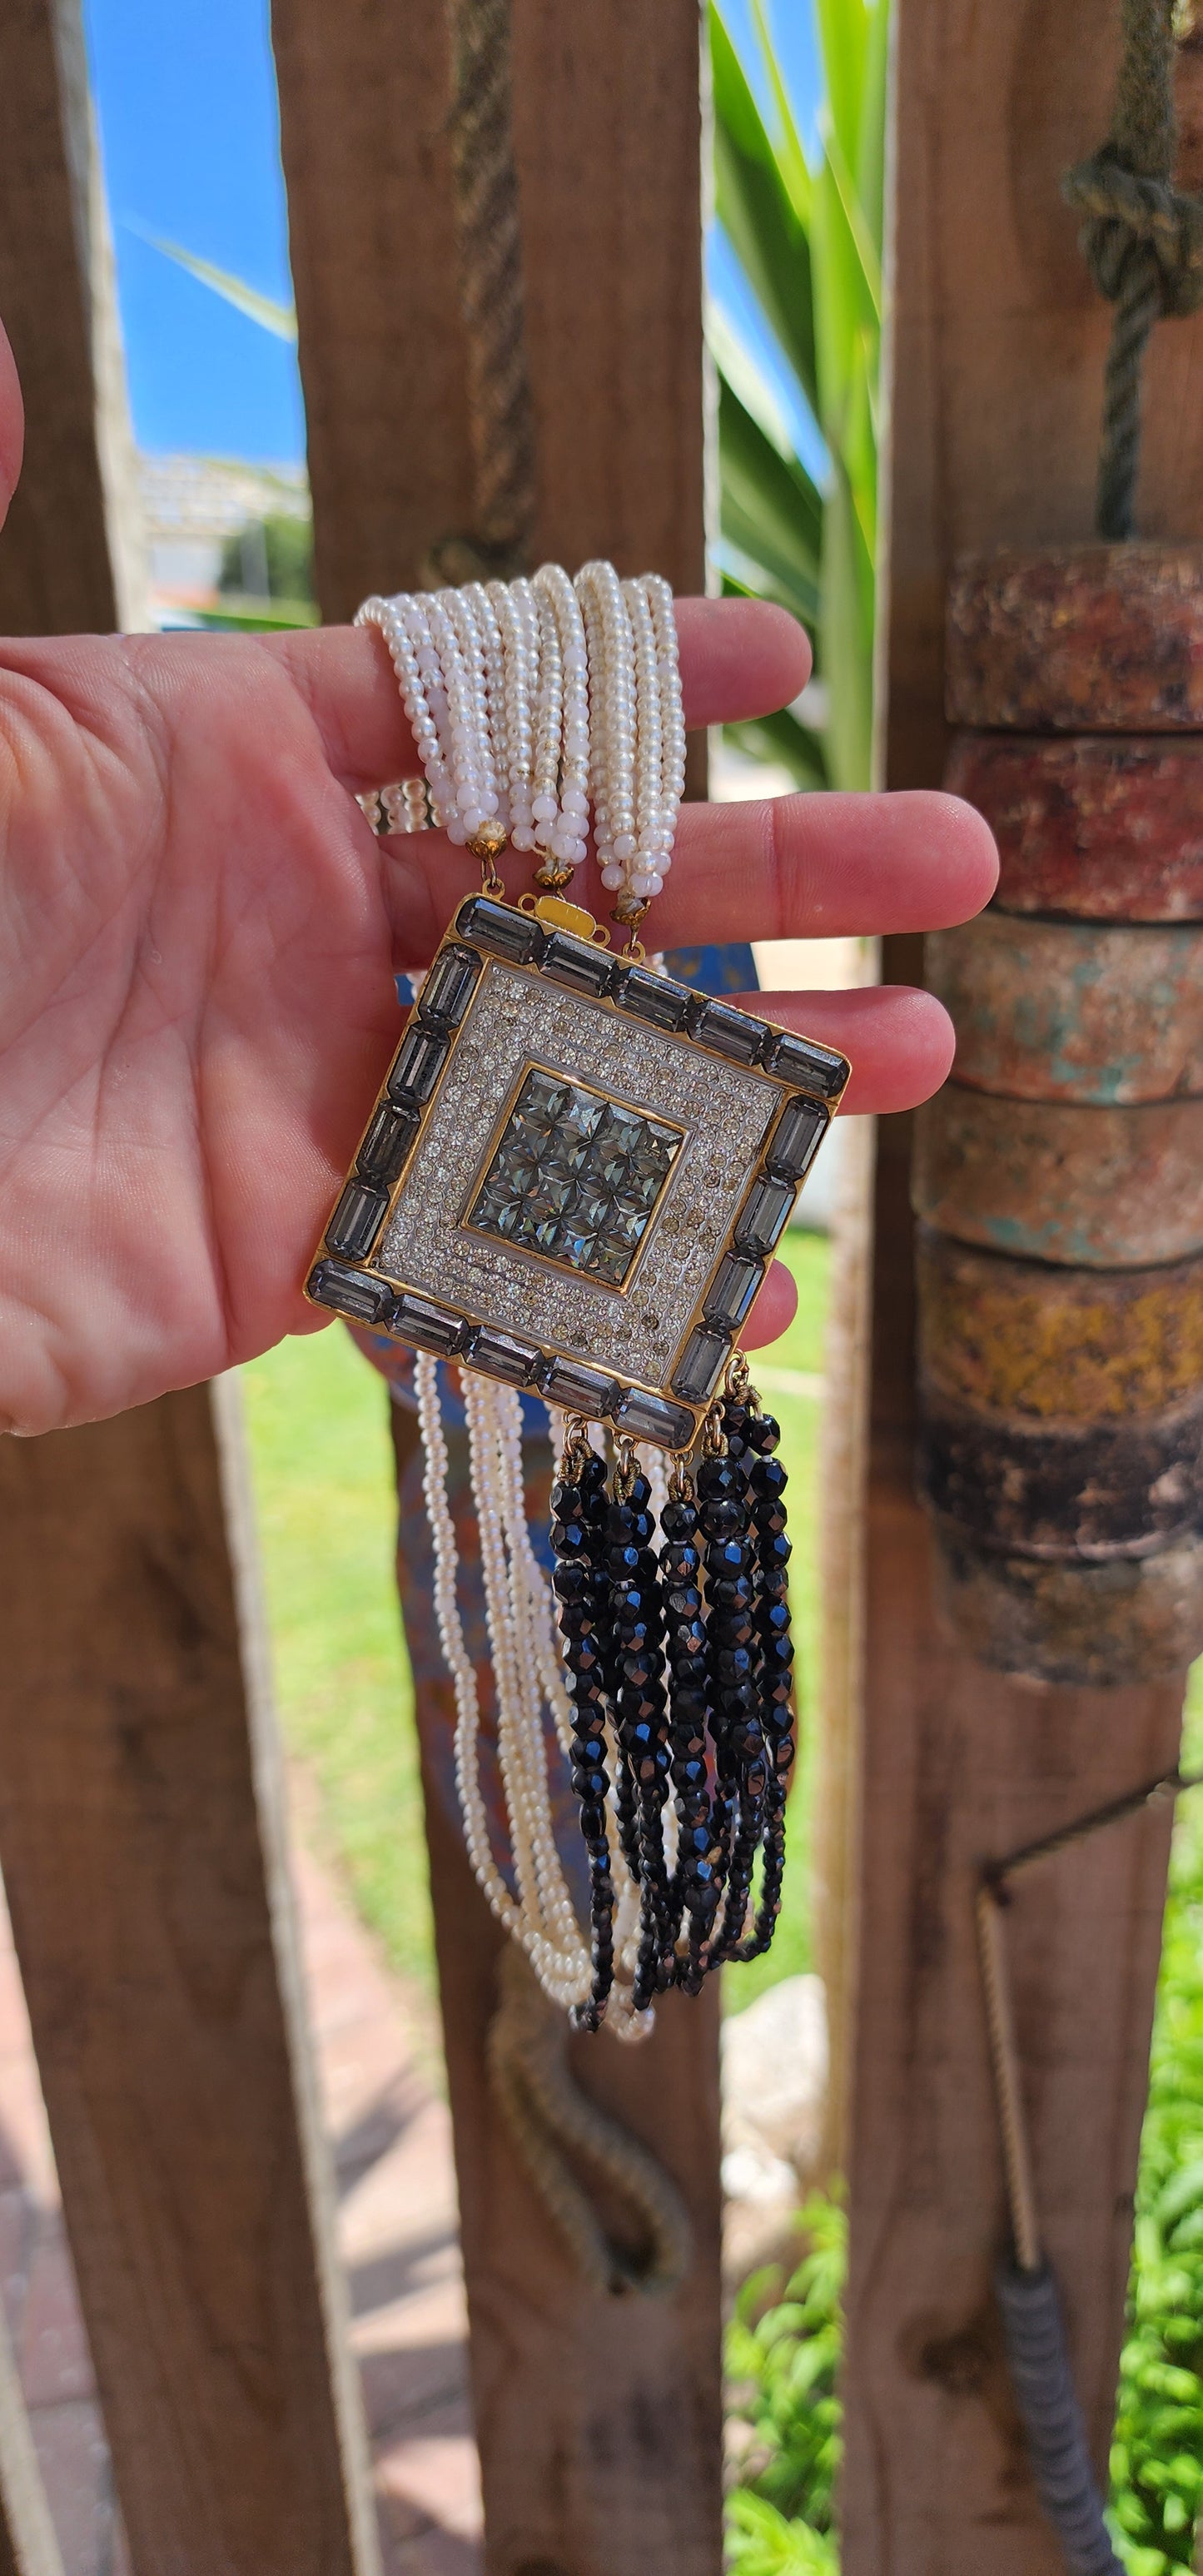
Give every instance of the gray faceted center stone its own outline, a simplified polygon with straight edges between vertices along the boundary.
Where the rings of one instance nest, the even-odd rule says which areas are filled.
[[[467,1221],[471,1227],[617,1286],[626,1278],[683,1140],[681,1130],[606,1099],[600,1094],[535,1066],[526,1076]]]

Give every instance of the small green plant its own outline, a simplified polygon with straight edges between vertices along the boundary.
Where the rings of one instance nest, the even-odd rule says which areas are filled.
[[[281,512],[253,521],[225,541],[218,580],[218,592],[258,599],[312,605],[312,529],[309,517]]]
[[[800,784],[860,788],[871,779],[877,470],[876,407],[880,336],[887,0],[815,0],[826,92],[814,167],[805,155],[762,0],[750,0],[772,112],[767,125],[717,5],[711,8],[717,214],[826,452],[826,474],[817,483],[794,450],[773,392],[722,314],[713,316],[711,335],[720,378],[721,519],[728,586],[779,600],[801,618],[812,634],[827,706],[821,727],[805,725],[792,712],[741,731],[748,748],[785,761]]]
[[[1178,1824],[1160,1978],[1147,2113],[1143,2130],[1127,2335],[1123,2349],[1111,2469],[1113,2534],[1131,2576],[1163,2576],[1194,2565],[1193,2535],[1203,2496],[1203,1816],[1186,1804]]]
[[[770,2503],[745,2490],[732,2497],[728,2519],[728,2566],[740,2576],[838,2576],[838,2558],[833,2540],[801,2523],[787,2521]]]
[[[775,2571],[837,2568],[832,2532],[841,2417],[837,2380],[842,2348],[841,2304],[846,2262],[846,2216],[837,2198],[814,2194],[798,2218],[807,2249],[777,2305],[764,2305],[772,2274],[755,2274],[742,2289],[728,2334],[726,2358],[732,2413],[743,2450],[740,2486],[730,2501],[732,2562],[749,2576],[775,2576]]]

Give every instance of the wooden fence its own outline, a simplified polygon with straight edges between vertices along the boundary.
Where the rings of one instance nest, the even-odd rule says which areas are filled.
[[[366,2576],[378,2565],[359,2400],[349,2368],[298,1978],[235,1392],[227,1383],[0,1454],[0,1852],[115,2472],[136,2576]],[[911,1498],[907,1130],[888,1123],[877,1178],[867,1513],[848,1442],[847,1597],[869,1601],[860,1778],[829,1849],[831,1883],[849,1890],[828,1950],[840,1960],[854,2241],[844,2562],[850,2576],[1034,2575],[1059,2563],[1035,2508],[1005,2390],[987,2283],[1002,2208],[971,1944],[971,1862],[1154,1770],[1176,1752],[1178,1691],[1033,1694],[981,1677],[930,1626],[926,1528]],[[1085,531],[1103,334],[1055,182],[1105,127],[1111,1],[897,0],[886,779],[931,784],[942,766],[940,592],[959,546]],[[660,2154],[688,2198],[698,2251],[686,2289],[658,2307],[597,2300],[576,2281],[491,2115],[482,2062],[500,1939],[432,1798],[430,1846],[492,2576],[716,2576],[721,2560],[716,2021],[707,2006],[670,2006],[648,2051],[581,2051],[577,2070]],[[707,491],[701,269],[705,102],[698,0],[513,0],[516,128],[540,482],[537,552],[574,563],[595,552],[702,586]],[[343,618],[366,591],[413,582],[426,547],[469,521],[469,445],[454,276],[444,15],[427,0],[275,0],[273,15],[323,614]],[[138,573],[102,201],[93,167],[77,0],[11,0],[0,33],[0,291],[29,409],[25,477],[0,549],[0,624],[20,632],[108,626],[136,615]],[[1037,2182],[1099,2449],[1111,2404],[1166,1854],[1164,1821],[1064,1861],[1055,1886],[1026,1896],[1017,1958],[1023,2044],[1036,2085]],[[0,2567],[46,2576],[28,2449],[0,2366]],[[1153,444],[1155,507],[1187,534],[1203,514],[1199,463]],[[1188,387],[1200,326],[1179,326],[1154,364]],[[910,976],[918,961],[892,942],[885,971]]]

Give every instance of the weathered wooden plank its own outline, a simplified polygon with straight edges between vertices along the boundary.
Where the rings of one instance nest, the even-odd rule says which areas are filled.
[[[332,2279],[316,2259],[310,2185],[315,2140],[298,2125],[294,1996],[282,1982],[276,1937],[285,1902],[275,1821],[256,1793],[266,1751],[252,1740],[237,1574],[226,1538],[226,1500],[211,1390],[199,1387],[101,1425],[0,1448],[0,1620],[7,1645],[0,1687],[0,1855],[118,2486],[137,2576],[370,2572],[374,2562],[352,2410],[331,2395],[331,2341],[339,2320]]]
[[[717,1994],[660,2005],[654,2036],[635,2050],[603,2034],[571,2044],[571,2071],[582,2089],[654,2152],[690,2207],[695,2255],[685,2286],[672,2296],[604,2296],[588,2288],[519,2162],[489,2081],[486,2051],[503,1942],[444,1812],[436,1782],[427,1780],[427,1811],[443,2014],[471,2325],[471,2378],[485,2484],[486,2564],[491,2576],[681,2576],[716,2576],[721,2563],[721,2381],[716,2284],[719,2258]]]
[[[0,2317],[0,2576],[65,2576],[62,2557],[52,2520],[36,2452],[7,2319]]]
[[[538,449],[537,553],[572,564],[604,552],[628,572],[655,566],[681,590],[704,586],[701,281],[700,28],[697,0],[669,0],[652,15],[611,0],[566,15],[553,0],[515,0],[513,37],[515,130],[525,254],[527,340]],[[275,0],[273,20],[307,418],[319,595],[327,618],[348,617],[366,593],[415,583],[429,545],[472,524],[464,365],[446,121],[449,82],[444,11],[405,0],[387,18],[367,0],[348,0],[334,19],[318,0]]]
[[[376,2564],[356,2395],[338,2341],[338,2300],[288,1917],[282,1842],[269,1792],[270,1729],[250,1593],[249,1550],[229,1436],[218,1442],[214,1403],[229,1428],[230,1388],[176,1395],[119,1421],[0,1449],[0,1851],[115,2473],[138,2576],[372,2571]],[[104,209],[94,150],[79,14],[73,0],[23,0],[6,15],[0,106],[0,302],[22,374],[28,424],[21,489],[0,543],[0,626],[48,633],[137,622],[140,555]],[[19,2564],[37,2576],[20,2438],[0,2422],[0,2468]]]
[[[606,2038],[577,2052],[590,2086],[662,2157],[689,2201],[698,2253],[686,2292],[658,2306],[599,2302],[574,2275],[502,2136],[483,2073],[483,2039],[495,2003],[498,1935],[431,1792],[428,1803],[432,1875],[461,2201],[490,2567],[509,2576],[635,2576],[651,2564],[680,2576],[714,2576],[721,2562],[717,2070],[713,2011],[669,2011],[651,2048],[626,2052]],[[515,139],[524,237],[528,356],[538,444],[536,555],[575,564],[603,552],[628,571],[656,566],[684,591],[704,586],[700,27],[698,0],[670,0],[652,13],[609,0],[566,13],[551,0],[514,0]],[[473,524],[446,120],[448,77],[443,11],[402,0],[387,18],[369,1],[275,0],[273,18],[310,444],[319,594],[326,616],[346,616],[367,591],[416,582],[428,546]]]
[[[4,17],[4,78],[0,85],[0,310],[20,371],[27,420],[22,478],[0,541],[0,628],[9,633],[66,632],[142,624],[145,590],[106,210],[98,166],[78,0],[16,0]]]
[[[851,2161],[852,2225],[843,2561],[848,2576],[1054,2575],[1063,2557],[1036,2504],[1005,2379],[989,2281],[1005,2223],[971,1916],[975,1866],[1168,1765],[1178,1752],[1178,1685],[1093,1692],[1008,1683],[953,1646],[933,1610],[931,1541],[913,1490],[914,1405],[907,1122],[881,1122],[877,1186],[861,1879]],[[978,9],[972,0],[898,0],[893,121],[888,581],[884,777],[891,787],[939,784],[944,763],[943,616],[947,576],[958,553],[1089,537],[1107,315],[1094,299],[1058,189],[1060,173],[1108,130],[1117,13],[1077,0],[1059,9]],[[1042,2227],[1063,2287],[1075,2367],[1100,2471],[1112,2409],[1168,1841],[1167,1817],[1152,1813],[1044,1864],[1019,1887],[1008,1931]],[[1203,351],[1197,323],[1160,331],[1150,360],[1142,518],[1147,533],[1194,537],[1203,526],[1203,459],[1179,431]],[[886,976],[915,980],[917,942],[889,941]]]

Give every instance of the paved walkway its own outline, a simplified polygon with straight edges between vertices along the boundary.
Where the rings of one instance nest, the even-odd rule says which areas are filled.
[[[480,2576],[480,2496],[467,2396],[465,2311],[458,2250],[449,2116],[432,2080],[437,2066],[435,2024],[384,1970],[371,1941],[298,1837],[297,1881],[314,2031],[339,2195],[340,2230],[374,2458],[385,2576]],[[0,1911],[0,2283],[66,2576],[130,2576],[64,2231],[56,2180],[7,1915]]]

